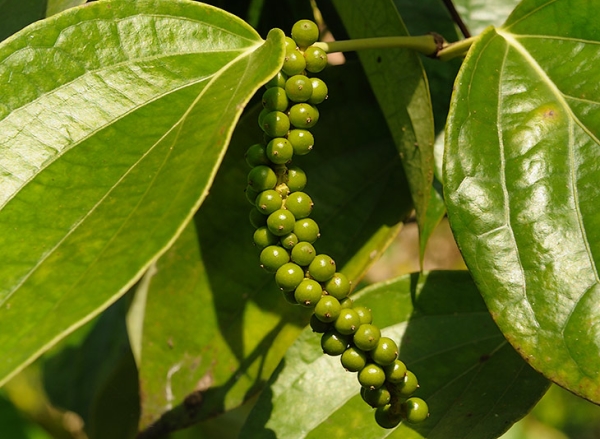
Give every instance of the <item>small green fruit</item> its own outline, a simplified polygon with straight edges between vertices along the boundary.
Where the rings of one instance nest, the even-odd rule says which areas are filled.
[[[357,372],[361,370],[366,366],[368,359],[367,354],[354,346],[350,346],[341,356],[341,363],[345,369],[351,372]]]
[[[295,155],[302,156],[307,154],[313,150],[314,144],[314,137],[310,131],[302,129],[293,129],[289,131],[287,138],[292,145]]]
[[[284,137],[290,129],[290,120],[288,116],[284,113],[280,111],[271,111],[262,117],[260,125],[264,132],[269,136],[274,138],[277,137]],[[303,105],[309,105],[308,103]]]
[[[279,241],[278,237],[274,235],[270,232],[266,226],[262,226],[255,230],[253,237],[254,242],[256,246],[262,249],[270,245],[275,245]]]
[[[288,250],[292,250],[295,245],[298,244],[299,241],[297,237],[294,233],[290,233],[286,235],[285,235],[280,238],[280,242],[281,246]]]
[[[376,389],[372,389],[364,387],[361,388],[361,396],[366,403],[375,408],[378,407],[382,407],[390,403],[391,397],[390,391],[383,386]]]
[[[386,374],[386,380],[393,384],[403,383],[407,372],[407,369],[404,363],[401,360],[397,359],[390,365],[383,367]]]
[[[320,284],[314,280],[305,278],[295,289],[295,298],[297,302],[301,305],[308,307],[315,307],[320,300],[322,296],[322,289]]]
[[[277,271],[280,267],[289,262],[289,255],[287,251],[281,247],[275,245],[271,245],[264,248],[261,252],[260,257],[260,261],[261,265],[265,270],[273,273]]]
[[[314,127],[318,121],[320,116],[318,109],[313,105],[306,103],[299,103],[292,106],[288,111],[289,119],[289,123],[296,128],[307,129]],[[265,118],[265,124],[267,119],[268,115]]]
[[[268,215],[272,213],[281,208],[282,204],[282,197],[276,190],[270,189],[259,193],[255,200],[255,205],[259,212],[264,215]]]
[[[326,293],[335,297],[339,300],[343,299],[349,294],[351,285],[347,277],[342,273],[336,272],[331,279],[326,282],[324,286]]]
[[[298,48],[291,49],[287,47],[282,70],[286,75],[291,76],[296,75],[302,73],[305,69],[306,65],[306,61],[302,53]]]
[[[362,324],[355,333],[353,338],[355,345],[364,351],[370,351],[375,348],[381,336],[379,328],[374,325],[370,324]]]
[[[332,278],[336,271],[336,265],[334,260],[329,256],[325,254],[320,254],[315,257],[313,261],[309,264],[308,270],[310,277],[320,282],[325,282]]]
[[[305,173],[302,169],[295,165],[291,165],[287,167],[287,179],[286,183],[290,191],[290,192],[301,191],[304,189],[307,183],[307,178]]]
[[[285,89],[280,87],[273,87],[268,89],[263,93],[262,98],[262,103],[264,108],[270,111],[277,111],[284,112],[288,108],[289,102]],[[312,87],[312,81],[311,84]]]
[[[280,71],[264,85],[268,89],[274,87],[278,87],[283,88],[285,85],[286,80],[287,82],[287,75],[281,71]]]
[[[277,269],[275,276],[276,283],[282,291],[293,291],[300,285],[304,278],[304,271],[301,267],[294,263],[288,262]]]
[[[419,387],[418,380],[414,373],[408,370],[407,371],[402,382],[397,384],[396,388],[400,396],[404,397],[408,397],[412,395]]]
[[[298,74],[300,75],[293,75],[286,81],[285,90],[287,96],[290,101],[298,103],[299,102],[306,102],[311,98],[313,90],[312,80],[304,75]]]
[[[262,144],[258,143],[250,146],[247,150],[245,154],[245,158],[248,165],[252,168],[256,166],[265,165],[269,166],[270,162],[266,154],[266,147]]]
[[[259,165],[254,167],[248,174],[248,185],[253,189],[258,192],[270,189],[274,189],[277,183],[277,177],[274,171],[268,166],[263,165]]]
[[[277,236],[282,236],[286,235],[294,230],[296,219],[290,211],[283,209],[279,209],[269,215],[267,219],[267,226],[272,233]]]
[[[296,244],[291,250],[291,260],[301,266],[308,266],[314,259],[316,255],[316,251],[313,246],[313,245],[305,241],[301,241]]]
[[[276,137],[269,141],[266,147],[266,155],[268,159],[272,162],[276,164],[284,164],[288,162],[292,159],[294,151],[292,144],[285,138],[281,137]]]
[[[347,336],[340,334],[334,330],[328,330],[321,338],[321,346],[325,354],[333,356],[341,355],[347,348],[350,342]]]
[[[341,311],[341,306],[338,300],[330,296],[322,296],[318,303],[316,304],[314,313],[318,319],[326,323],[333,322],[337,319]]]
[[[360,324],[360,319],[357,313],[353,309],[349,308],[344,308],[343,310],[342,308],[338,317],[334,322],[334,326],[337,331],[343,334],[348,335],[354,334],[358,328]]]
[[[317,78],[311,78],[311,83],[313,90],[311,97],[307,102],[310,104],[315,105],[319,104],[326,100],[328,96],[328,88],[326,84],[321,79]]]
[[[294,226],[293,230],[296,235],[300,241],[304,241],[308,242],[312,244],[317,240],[320,235],[319,228],[317,224],[313,219],[309,218],[302,218],[304,219],[297,220]]]
[[[387,405],[383,407],[378,407],[375,412],[375,419],[378,425],[383,428],[388,429],[394,428],[398,426],[402,420],[402,416],[398,413],[394,412],[391,405]]]
[[[402,406],[404,416],[408,422],[413,423],[419,423],[425,421],[429,415],[429,411],[427,403],[423,399],[416,397],[411,397],[404,402]]]
[[[368,363],[358,374],[358,379],[361,385],[368,388],[372,389],[376,389],[380,387],[384,384],[385,380],[385,373],[381,367],[373,363]]]
[[[354,307],[354,309],[358,314],[360,318],[361,322],[361,324],[368,324],[372,323],[372,311],[364,306],[359,305]]]
[[[312,20],[303,19],[298,21],[292,26],[291,33],[292,38],[300,48],[305,48],[313,44],[318,40],[319,36],[319,29],[317,25]]]
[[[382,366],[387,366],[393,364],[397,358],[398,352],[398,347],[396,343],[391,339],[387,337],[380,337],[374,349],[370,353],[373,360],[378,364]]]
[[[296,191],[289,194],[285,201],[285,208],[292,212],[297,220],[302,219],[307,217],[311,214],[313,207],[314,203],[309,195],[305,193],[300,191]]]
[[[306,71],[313,73],[317,73],[323,70],[327,66],[328,60],[327,55],[325,51],[319,47],[315,46],[310,46],[305,49],[304,55],[306,62]]]

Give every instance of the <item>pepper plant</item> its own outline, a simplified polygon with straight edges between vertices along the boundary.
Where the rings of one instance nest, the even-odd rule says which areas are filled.
[[[211,4],[183,0],[42,1],[34,6],[10,0],[0,5],[0,196],[0,410],[12,438],[30,437],[14,415],[15,406],[34,418],[55,437],[99,438],[220,437],[265,438],[341,437],[496,438],[530,411],[553,382],[595,405],[600,403],[599,212],[600,151],[599,80],[600,29],[595,24],[600,5],[585,0],[488,0],[481,9],[467,1],[349,0],[222,0]],[[381,334],[397,344],[397,355],[419,379],[415,395],[430,407],[425,421],[380,427],[361,393],[356,373],[345,371],[338,356],[325,355],[308,307],[289,305],[277,288],[295,289],[261,268],[248,217],[248,175],[247,150],[253,145],[288,136],[287,129],[265,139],[264,88],[290,60],[285,37],[300,18],[314,20],[322,29],[318,49],[328,53],[330,63],[318,75],[327,86],[328,99],[319,101],[318,125],[294,117],[296,127],[309,128],[315,142],[292,159],[306,174],[310,205],[297,206],[319,225],[318,253],[335,257],[336,279],[350,280],[353,309],[369,309]],[[447,215],[468,270],[419,272],[369,285],[363,278],[413,214],[419,227],[421,260],[434,227]],[[330,278],[309,269],[305,274],[316,288]],[[289,162],[268,150],[278,167]],[[324,324],[330,311],[318,312]]]

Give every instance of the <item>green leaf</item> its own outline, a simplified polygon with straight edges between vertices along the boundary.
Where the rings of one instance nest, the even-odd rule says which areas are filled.
[[[446,213],[446,207],[443,199],[442,188],[432,186],[431,191],[431,196],[428,209],[424,220],[422,229],[419,235],[419,252],[421,268],[423,265],[423,260],[427,248],[427,244],[431,236],[440,222],[444,217]]]
[[[600,55],[600,31],[591,18],[600,12],[597,4],[577,0],[523,1],[500,30],[489,28],[471,49],[458,79],[449,121],[445,161],[445,193],[451,225],[466,262],[494,318],[507,338],[526,360],[551,380],[592,401],[600,403],[600,347],[599,310],[600,214],[598,209],[600,172],[597,165],[600,155],[600,123],[597,110],[600,100],[597,84],[600,76],[593,60]]]
[[[30,24],[45,17],[46,7],[47,0],[36,0],[25,2],[21,0],[0,0],[0,42]]]
[[[110,305],[136,281],[156,257],[166,250],[204,199],[228,143],[237,118],[255,90],[279,69],[283,54],[283,32],[273,31],[265,43],[247,24],[222,11],[196,2],[164,0],[104,1],[69,10],[27,28],[0,47],[0,75],[6,91],[0,102],[0,248],[0,385],[47,348]]]
[[[428,205],[433,177],[433,154],[434,132],[432,109],[427,81],[418,53],[405,49],[379,49],[377,50],[361,50],[358,54],[383,113],[400,155],[409,183],[419,226],[423,226]],[[392,1],[388,0],[377,0],[366,2],[342,0],[334,0],[333,2],[351,38],[360,38],[399,35],[409,35]]]
[[[141,358],[140,375],[143,398],[142,426],[147,426],[167,411],[153,427],[170,431],[234,408],[261,390],[289,346],[308,322],[309,310],[286,303],[273,280],[273,275],[260,270],[257,249],[252,246],[253,229],[248,221],[248,213],[252,208],[244,194],[249,169],[243,155],[251,144],[263,139],[257,124],[258,108],[246,115],[238,126],[210,193],[195,218],[169,250],[157,261],[156,272],[150,274]],[[314,130],[315,148],[310,154],[294,159],[294,163],[303,168],[308,176],[307,190],[315,204],[312,216],[320,226],[321,237],[315,244],[317,251],[331,255],[345,274],[356,282],[396,234],[412,208],[407,184],[395,147],[372,94],[366,91],[357,96],[349,91],[368,87],[357,63],[342,66],[328,69],[321,76],[329,86],[329,99],[320,106],[321,118]],[[400,201],[391,207],[388,201],[392,196]],[[344,126],[343,131],[330,128]]]
[[[491,25],[498,26],[502,24],[513,10],[517,6],[521,0],[454,0],[453,2],[462,19],[467,26],[472,35],[478,35],[483,32],[485,28]]]
[[[548,382],[525,363],[506,342],[494,323],[467,271],[425,273],[420,281],[416,275],[405,276],[368,287],[356,294],[355,301],[372,309],[375,324],[382,328],[382,333],[400,342],[400,357],[418,377],[420,387],[415,394],[425,399],[430,407],[430,418],[421,425],[402,424],[391,433],[378,427],[374,420],[373,410],[364,403],[358,393],[360,387],[355,374],[343,370],[339,358],[323,355],[318,337],[308,327],[290,349],[251,413],[240,437],[264,438],[281,437],[290,438],[345,438],[351,430],[355,437],[375,438],[495,438],[529,410],[545,392]],[[414,310],[411,296],[417,296]]]
[[[431,97],[435,131],[436,135],[433,154],[437,153],[440,148],[443,152],[443,131],[445,127],[454,81],[463,60],[455,59],[445,62],[421,56],[421,61],[425,70]],[[397,7],[411,35],[423,35],[433,30],[443,36],[446,41],[453,42],[459,39],[456,28],[445,6],[441,0],[423,0],[417,3],[411,0],[393,0]],[[429,238],[446,213],[441,186],[434,180],[427,210],[419,225],[419,244],[421,267]],[[441,174],[438,170],[438,157],[434,157],[434,174],[437,179],[441,178]]]
[[[456,26],[443,3],[442,0],[422,0],[418,2],[411,0],[393,0],[400,13],[410,35],[424,35],[433,31],[441,35],[447,42],[454,42],[460,39]],[[430,58],[421,56],[420,60],[426,73],[430,94],[436,134],[444,130],[451,96],[453,83],[461,64],[461,60],[456,59],[445,62]]]

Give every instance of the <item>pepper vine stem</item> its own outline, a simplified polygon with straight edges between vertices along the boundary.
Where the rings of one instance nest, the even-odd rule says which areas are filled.
[[[368,38],[326,42],[318,42],[314,44],[322,49],[327,53],[354,51],[368,49],[393,48],[403,48],[412,49],[429,56],[435,56],[440,47],[439,38],[434,34],[419,36],[397,36]]]
[[[431,34],[419,36],[401,36],[379,37],[315,43],[313,45],[319,47],[327,53],[355,51],[369,49],[396,48],[402,48],[411,49],[430,57],[445,61],[457,57],[464,56],[474,41],[475,37],[468,38],[455,43],[447,43],[441,35],[432,32]]]
[[[472,45],[478,37],[470,37],[465,39],[464,39],[447,45],[437,52],[436,58],[442,61],[447,61],[454,58],[459,57],[464,57]]]

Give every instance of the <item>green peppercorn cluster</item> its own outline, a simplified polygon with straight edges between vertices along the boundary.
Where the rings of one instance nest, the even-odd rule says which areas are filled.
[[[372,323],[371,311],[367,307],[354,305],[350,297],[351,283],[343,273],[337,271],[336,263],[329,255],[317,253],[314,244],[320,236],[319,225],[310,217],[313,207],[312,199],[304,191],[307,181],[304,171],[292,163],[293,157],[308,154],[314,147],[314,138],[310,130],[319,120],[318,105],[327,98],[328,90],[322,79],[307,76],[324,70],[327,63],[326,53],[314,44],[319,38],[318,26],[310,20],[301,20],[292,26],[291,37],[286,37],[286,54],[281,71],[267,83],[262,99],[263,108],[259,116],[259,125],[264,133],[264,142],[250,146],[246,153],[246,160],[251,169],[248,175],[247,199],[254,206],[250,212],[250,221],[255,228],[254,243],[260,250],[260,264],[263,269],[274,274],[276,282],[288,302],[313,309],[310,325],[314,332],[322,334],[321,345],[325,355],[340,356],[341,363],[346,370],[356,373],[361,386],[361,395],[365,402],[376,409],[375,418],[379,425],[385,428],[393,428],[403,420],[410,422],[422,422],[428,415],[428,406],[422,399],[410,396],[418,387],[417,377],[398,359],[398,346],[392,339],[382,336],[379,328]]]

